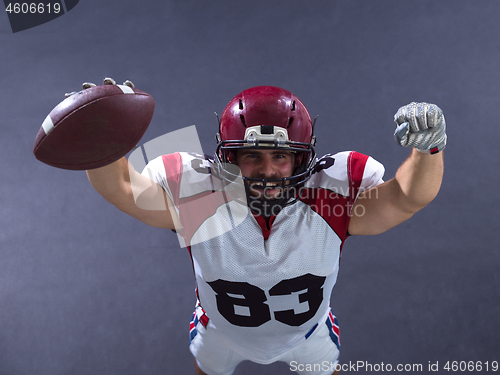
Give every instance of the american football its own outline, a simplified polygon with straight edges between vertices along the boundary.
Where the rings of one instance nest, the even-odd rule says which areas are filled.
[[[91,87],[75,93],[65,99],[54,108],[42,123],[35,140],[33,151],[36,158],[46,164],[59,168],[73,170],[85,170],[97,168],[111,163],[126,155],[140,140],[150,123],[154,112],[155,102],[150,94],[126,85],[108,85],[104,85]]]

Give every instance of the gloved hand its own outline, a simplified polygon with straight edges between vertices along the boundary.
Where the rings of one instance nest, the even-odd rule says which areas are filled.
[[[106,78],[102,81],[104,85],[116,85],[116,81],[111,78]],[[82,89],[86,89],[97,86],[94,83],[86,82],[82,85]],[[126,80],[123,84],[132,88],[136,87],[135,86],[130,80]],[[76,93],[76,90],[75,92],[67,93],[65,95],[66,98]]]
[[[447,141],[445,119],[441,109],[434,104],[413,102],[400,108],[394,116],[394,120],[397,125],[394,135],[396,142],[403,147],[411,147],[416,148],[421,152],[434,154],[444,149]]]

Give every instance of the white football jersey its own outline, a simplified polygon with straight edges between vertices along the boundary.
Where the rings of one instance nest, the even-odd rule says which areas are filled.
[[[343,152],[327,155],[318,160],[311,178],[307,182],[298,201],[286,207],[270,220],[269,228],[263,218],[255,215],[235,198],[240,192],[225,191],[223,185],[212,173],[212,161],[200,155],[181,153],[165,155],[150,162],[143,173],[161,185],[172,200],[182,225],[179,233],[191,256],[197,285],[197,297],[208,319],[207,329],[211,330],[235,350],[250,360],[263,364],[272,363],[307,339],[319,323],[323,323],[329,314],[330,296],[337,278],[342,247],[346,238],[351,208],[359,193],[381,183],[384,171],[383,166],[372,158],[355,152]]]

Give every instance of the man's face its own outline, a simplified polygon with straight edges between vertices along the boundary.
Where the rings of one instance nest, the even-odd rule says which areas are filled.
[[[239,149],[236,158],[236,163],[240,169],[243,177],[263,179],[278,179],[292,176],[295,163],[295,156],[291,151],[281,150],[263,150],[253,149],[243,150]],[[266,184],[266,190],[264,193],[262,183],[253,183],[250,187],[250,192],[253,196],[262,197],[265,193],[265,197],[269,199],[277,198],[281,193],[281,188],[270,189],[271,184]]]

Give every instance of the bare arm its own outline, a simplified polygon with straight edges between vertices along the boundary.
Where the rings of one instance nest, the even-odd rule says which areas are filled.
[[[145,223],[152,226],[169,229],[175,229],[178,220],[171,201],[160,186],[146,177],[135,171],[126,158],[122,158],[117,161],[104,167],[87,171],[88,178],[94,189],[102,195],[106,200],[114,205],[120,210]]]
[[[443,152],[434,155],[423,153],[413,149],[409,158],[400,166],[394,178],[361,194],[356,201],[352,210],[353,214],[348,228],[350,235],[369,235],[382,233],[408,219],[434,199],[440,188],[443,175]]]
[[[446,128],[445,119],[441,109],[434,104],[412,102],[398,110],[394,117],[397,127],[394,135],[397,142],[400,146],[413,148],[409,158],[400,166],[394,178],[380,185],[360,194],[353,207],[351,220],[348,229],[350,234],[376,234],[384,232],[408,219],[415,213],[424,207],[434,199],[440,188],[443,175],[443,155],[442,151],[446,145]]]

